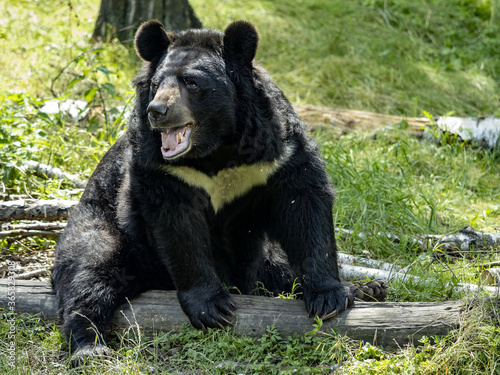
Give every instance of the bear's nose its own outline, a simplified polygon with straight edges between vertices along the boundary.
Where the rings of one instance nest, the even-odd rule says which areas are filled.
[[[166,115],[168,111],[168,109],[167,105],[160,101],[152,101],[148,106],[147,110],[149,118],[156,121],[163,119]]]

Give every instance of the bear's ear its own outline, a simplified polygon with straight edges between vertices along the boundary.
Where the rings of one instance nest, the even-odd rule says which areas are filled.
[[[172,36],[170,33],[166,33],[162,23],[156,20],[151,20],[142,24],[137,31],[135,37],[135,46],[138,56],[145,61],[150,62],[158,60],[163,56],[171,42]]]
[[[230,24],[226,29],[224,33],[223,44],[224,42],[224,56],[229,59],[246,64],[250,64],[255,56],[258,44],[258,32],[255,26],[248,22],[244,21],[237,21]]]

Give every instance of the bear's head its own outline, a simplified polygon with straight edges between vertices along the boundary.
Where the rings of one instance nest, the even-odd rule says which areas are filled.
[[[152,20],[142,24],[136,34],[135,41],[137,54],[153,68],[149,83],[149,98],[147,106],[147,117],[153,131],[161,140],[161,151],[164,159],[170,161],[186,158],[203,158],[212,152],[225,142],[237,141],[236,121],[237,103],[237,91],[234,80],[233,70],[237,69],[239,75],[251,76],[253,60],[257,49],[258,35],[254,26],[247,22],[240,21],[230,24],[223,34],[219,31],[204,29],[197,29],[175,34],[166,32],[160,22]]]

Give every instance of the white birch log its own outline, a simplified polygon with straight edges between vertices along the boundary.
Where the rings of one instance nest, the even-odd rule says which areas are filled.
[[[477,118],[467,117],[469,118],[451,117],[441,117],[435,122],[441,131],[449,131],[449,132],[457,135],[464,140],[477,142],[481,146],[487,148],[496,148],[500,146],[499,138],[500,136],[500,119],[495,117]]]

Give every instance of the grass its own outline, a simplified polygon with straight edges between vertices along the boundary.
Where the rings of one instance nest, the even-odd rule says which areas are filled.
[[[500,65],[495,53],[500,47],[496,24],[500,15],[498,1],[452,0],[416,1],[374,0],[342,1],[338,0],[245,2],[226,0],[221,8],[220,1],[195,0],[191,2],[206,26],[222,29],[231,21],[244,17],[258,26],[262,37],[259,59],[289,96],[297,104],[310,103],[338,108],[348,108],[421,117],[422,109],[441,114],[453,111],[460,115],[468,114],[472,116],[499,113],[499,83]]]
[[[223,29],[232,21],[245,18],[258,26],[261,37],[258,58],[295,105],[310,104],[374,111],[409,116],[422,116],[425,111],[437,116],[452,113],[461,116],[500,116],[500,6],[497,0],[357,0],[237,1],[193,0],[189,1],[206,27]],[[132,48],[115,42],[92,45],[89,41],[99,4],[98,0],[0,0],[0,47],[3,53],[0,62],[0,189],[9,194],[26,194],[44,199],[69,197],[66,181],[40,178],[22,170],[22,160],[37,160],[88,178],[106,150],[126,128],[126,114],[132,95],[130,80],[141,66]],[[422,279],[422,283],[391,282],[389,296],[391,301],[441,301],[465,297],[452,289],[457,281],[478,283],[483,263],[500,258],[496,252],[467,254],[460,258],[434,258],[435,249],[421,250],[410,241],[413,236],[426,233],[447,234],[467,225],[490,232],[500,228],[500,151],[486,150],[445,135],[436,143],[421,142],[403,128],[380,131],[375,138],[356,133],[333,140],[328,132],[315,133],[338,194],[333,214],[337,226],[367,235],[337,238],[342,251],[400,264]],[[234,336],[229,330],[204,333],[190,329],[149,338],[143,334],[115,335],[111,344],[116,354],[108,360],[89,363],[86,373],[132,374],[163,373],[332,373],[359,374],[390,373],[426,374],[443,373],[500,373],[500,335],[497,308],[485,302],[463,317],[463,326],[446,337],[425,339],[419,348],[411,346],[391,353],[367,344],[354,343],[332,332],[318,337],[281,337],[271,327],[266,336],[255,339]],[[67,368],[67,346],[56,327],[30,315],[16,317],[17,373],[49,374],[72,373]],[[77,124],[64,113],[46,114],[40,110],[48,100],[84,100],[90,112]],[[1,240],[0,262],[12,255],[23,257],[27,249],[42,251],[55,247],[53,241],[30,238],[21,241]],[[3,318],[0,324],[0,351],[7,349],[9,327]],[[397,234],[402,241],[396,245],[378,232]],[[4,355],[0,359],[0,373],[11,373]]]

